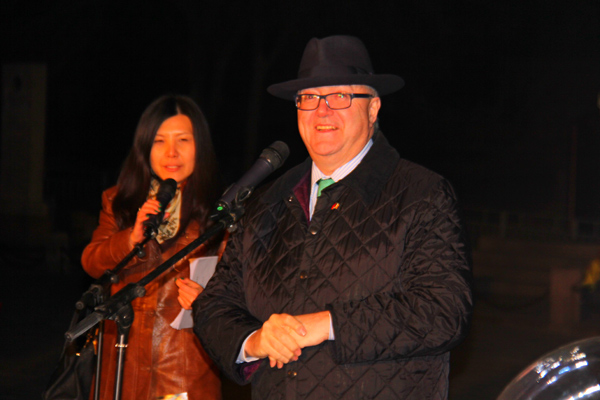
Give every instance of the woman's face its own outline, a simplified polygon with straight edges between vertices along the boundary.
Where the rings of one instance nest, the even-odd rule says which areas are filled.
[[[180,183],[187,179],[194,172],[195,160],[195,143],[192,124],[188,116],[181,114],[169,118],[164,121],[159,128],[156,134],[150,155],[150,161],[152,170],[163,180],[171,178]]]

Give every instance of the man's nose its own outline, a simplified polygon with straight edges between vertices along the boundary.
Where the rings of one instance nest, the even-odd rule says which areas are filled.
[[[332,112],[331,108],[327,105],[326,99],[323,97],[319,99],[319,103],[317,108],[316,111],[319,115],[326,115]]]

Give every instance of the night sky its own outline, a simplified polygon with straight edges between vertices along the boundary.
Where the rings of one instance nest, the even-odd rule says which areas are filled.
[[[466,208],[487,208],[565,216],[571,163],[576,155],[577,217],[600,218],[600,157],[600,112],[597,101],[600,90],[600,2],[596,0],[501,0],[459,1],[437,0],[387,1],[260,1],[205,2],[201,1],[55,1],[3,0],[0,6],[0,62],[5,63],[45,63],[48,71],[45,192],[49,202],[63,196],[67,207],[97,213],[101,190],[115,183],[118,172],[131,144],[133,132],[141,112],[154,98],[169,92],[192,95],[207,115],[226,184],[237,179],[272,141],[284,140],[292,152],[282,171],[302,161],[307,155],[298,134],[294,104],[270,96],[265,89],[270,84],[295,78],[304,46],[310,38],[339,34],[358,35],[367,45],[376,72],[402,75],[407,86],[395,94],[382,97],[381,129],[403,157],[426,166],[451,180]],[[577,138],[577,153],[570,151],[573,138]]]

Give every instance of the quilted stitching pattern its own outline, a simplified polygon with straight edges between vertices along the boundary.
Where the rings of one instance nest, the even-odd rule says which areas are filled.
[[[414,164],[401,160],[391,176],[370,201],[343,180],[324,190],[317,204],[312,222],[308,225],[299,202],[293,198],[268,204],[256,200],[248,205],[247,213],[224,258],[224,263],[238,264],[243,271],[244,286],[243,295],[248,311],[262,323],[273,313],[304,314],[329,309],[332,314],[336,340],[305,350],[298,361],[287,365],[282,370],[270,369],[265,362],[252,377],[254,399],[446,399],[449,350],[464,338],[472,304],[470,288],[470,260],[465,246],[453,191],[449,184],[438,176]],[[218,300],[216,296],[204,297],[201,306],[210,308],[210,302]],[[339,203],[340,207],[332,209],[333,203]]]

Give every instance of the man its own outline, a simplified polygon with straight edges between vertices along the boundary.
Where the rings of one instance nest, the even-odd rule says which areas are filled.
[[[230,242],[213,278],[194,304],[195,330],[206,350],[226,374],[241,384],[251,382],[253,399],[446,399],[448,391],[449,351],[465,338],[472,310],[471,267],[452,188],[442,177],[399,157],[376,126],[382,96],[401,88],[404,80],[394,75],[374,75],[367,50],[359,39],[347,36],[335,36],[309,41],[301,62],[298,79],[270,86],[270,94],[297,102],[299,131],[310,157],[254,196],[247,204],[246,212]]]

